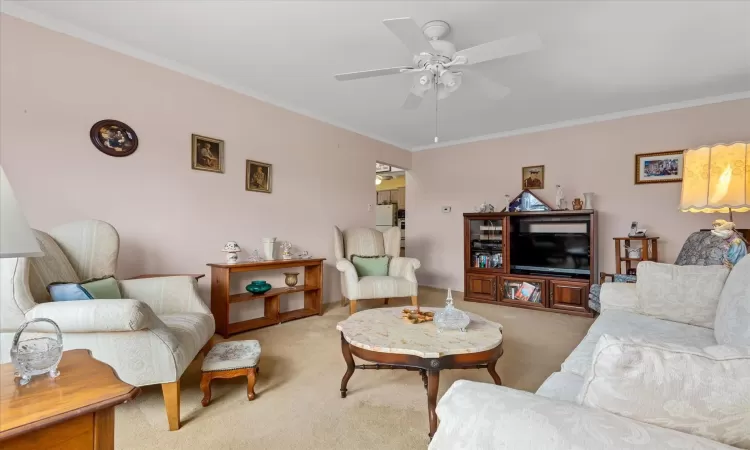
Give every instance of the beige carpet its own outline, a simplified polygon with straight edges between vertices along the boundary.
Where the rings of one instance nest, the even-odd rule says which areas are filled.
[[[323,316],[303,319],[235,336],[232,339],[258,339],[262,344],[261,371],[256,387],[257,399],[247,402],[245,384],[242,378],[214,381],[212,403],[204,409],[200,404],[200,359],[194,362],[182,378],[182,429],[169,433],[159,385],[147,387],[133,402],[118,407],[116,415],[116,448],[121,449],[296,449],[413,449],[426,447],[428,426],[425,391],[418,373],[398,370],[356,371],[349,383],[349,396],[345,399],[340,399],[339,384],[346,367],[340,352],[340,337],[334,325],[348,316],[348,307],[330,305]],[[551,374],[584,336],[591,323],[591,319],[544,312],[461,301],[458,293],[457,306],[504,325],[504,353],[496,367],[506,386],[533,391]],[[486,370],[455,370],[440,372],[440,396],[456,379],[467,379],[490,383],[491,379]],[[439,306],[444,302],[445,291],[421,289],[420,304]],[[381,301],[361,301],[359,308],[383,307]],[[394,306],[407,305],[405,299],[390,302]]]

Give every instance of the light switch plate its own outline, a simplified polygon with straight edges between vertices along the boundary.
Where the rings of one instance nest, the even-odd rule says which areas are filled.
[[[451,211],[451,206],[443,206],[442,208],[442,212],[445,213],[450,213]]]

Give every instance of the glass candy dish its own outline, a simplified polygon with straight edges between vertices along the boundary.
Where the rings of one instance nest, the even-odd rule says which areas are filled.
[[[52,378],[59,376],[59,372],[57,368],[62,356],[62,337],[61,330],[54,321],[44,318],[38,318],[26,322],[19,328],[14,336],[11,349],[11,359],[16,371],[16,376],[20,378],[19,385],[27,385],[33,376],[47,374]],[[28,325],[38,322],[45,322],[51,324],[55,331],[55,338],[41,337],[21,340],[21,335]]]
[[[436,326],[439,333],[448,330],[458,330],[465,332],[471,320],[468,314],[454,307],[451,290],[449,288],[445,308],[435,313],[433,321]]]

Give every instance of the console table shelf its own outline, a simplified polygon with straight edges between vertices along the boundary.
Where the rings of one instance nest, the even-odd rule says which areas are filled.
[[[215,319],[216,327],[216,332],[226,338],[234,334],[301,318],[322,314],[323,286],[323,264],[324,258],[312,259],[277,260],[269,261],[237,263],[233,264],[221,263],[207,265],[211,267],[211,309]],[[304,285],[287,288],[273,288],[262,294],[243,293],[235,294],[229,294],[231,273],[274,270],[294,267],[304,267]],[[229,304],[263,299],[264,303],[264,316],[257,318],[233,323],[229,323]],[[304,307],[296,310],[280,312],[280,296],[298,292],[304,293]]]

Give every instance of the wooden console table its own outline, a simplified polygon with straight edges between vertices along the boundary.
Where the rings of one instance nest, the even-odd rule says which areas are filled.
[[[14,369],[11,363],[0,365],[0,448],[7,450],[56,449],[77,450],[83,449],[114,450],[114,407],[133,398],[140,392],[139,388],[120,381],[111,367],[93,358],[88,350],[72,350],[64,352],[59,366],[60,376],[52,380],[46,375],[35,376],[27,386],[19,386],[14,379]]]
[[[322,315],[323,283],[323,262],[325,258],[316,259],[300,259],[237,263],[233,264],[221,263],[207,265],[211,267],[211,309],[215,319],[216,332],[226,338],[233,334],[314,315]],[[294,267],[304,267],[304,285],[299,285],[292,288],[285,287],[273,288],[263,294],[254,294],[247,292],[236,294],[230,294],[230,275],[239,272],[262,271],[281,269]],[[233,323],[229,323],[229,304],[243,302],[264,299],[264,313],[263,317]],[[304,308],[280,313],[280,295],[295,293],[304,291]]]

